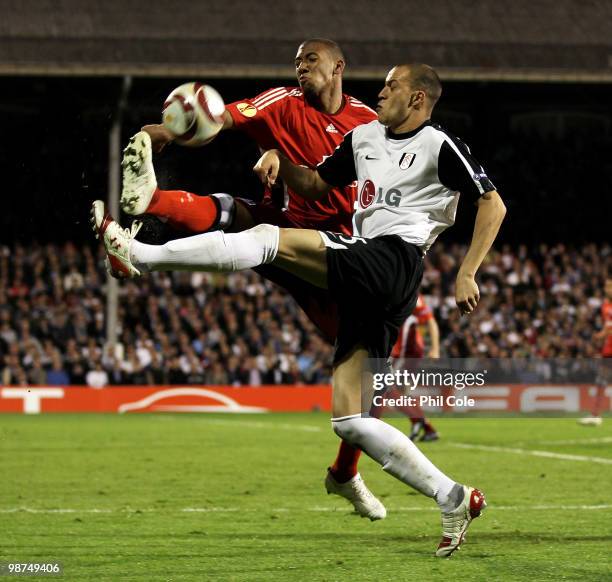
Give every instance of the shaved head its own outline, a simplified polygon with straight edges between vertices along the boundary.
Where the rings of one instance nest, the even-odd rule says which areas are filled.
[[[397,133],[411,131],[430,119],[432,111],[442,92],[441,84],[438,76],[431,66],[421,63],[411,63],[394,66],[388,73],[385,80],[385,85],[378,95],[379,101],[377,107],[378,121]]]
[[[421,63],[410,63],[397,66],[397,68],[407,75],[407,79],[412,89],[419,91],[423,91],[426,95],[432,109],[439,99],[442,93],[442,86],[439,77],[433,68],[428,65]]]
[[[300,46],[307,46],[305,45],[315,44],[320,45],[326,48],[330,55],[334,60],[341,60],[345,62],[345,57],[343,52],[339,45],[334,41],[329,39],[321,38],[312,38],[304,41]]]

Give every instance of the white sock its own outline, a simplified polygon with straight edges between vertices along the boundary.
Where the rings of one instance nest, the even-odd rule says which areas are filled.
[[[383,470],[427,496],[435,499],[442,511],[450,511],[457,506],[455,495],[449,496],[456,483],[440,471],[416,446],[406,435],[392,426],[376,418],[354,415],[332,419],[332,426],[337,435],[352,445],[361,449],[369,456],[382,465]]]
[[[130,258],[135,267],[143,271],[150,270],[154,271],[173,270],[225,272],[247,269],[272,262],[276,256],[279,242],[279,227],[263,224],[239,233],[227,233],[217,231],[171,241],[163,245],[149,245],[133,240],[130,246]]]

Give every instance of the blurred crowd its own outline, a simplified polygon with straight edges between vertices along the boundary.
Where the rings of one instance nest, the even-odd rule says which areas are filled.
[[[200,273],[152,273],[138,280],[121,282],[118,316],[119,343],[113,347],[105,346],[107,285],[102,249],[67,244],[0,247],[0,385],[87,385],[98,388],[108,385],[177,384],[249,385],[329,382],[333,348],[327,345],[287,293],[252,272],[224,275]],[[466,247],[436,243],[427,257],[422,291],[440,325],[442,356],[595,358],[600,348],[592,336],[601,326],[600,315],[605,274],[612,271],[612,248],[608,245],[588,244],[575,248],[561,244],[512,248],[507,245],[489,253],[479,276],[482,301],[473,315],[461,318],[454,304],[454,279]]]
[[[604,299],[604,286],[606,274],[612,272],[612,247],[608,244],[586,244],[577,248],[562,244],[550,245],[542,244],[532,248],[522,245],[517,248],[505,246],[489,253],[480,270],[478,278],[481,300],[475,312],[468,317],[461,317],[456,309],[454,299],[454,280],[466,248],[457,244],[447,248],[437,243],[427,258],[422,290],[439,323],[442,353],[448,357],[478,356],[496,358],[596,358],[601,350],[600,342],[592,337],[602,328],[601,309]]]

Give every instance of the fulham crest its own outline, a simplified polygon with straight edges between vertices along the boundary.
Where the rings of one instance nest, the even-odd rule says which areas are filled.
[[[403,153],[400,159],[399,164],[400,169],[405,170],[411,167],[415,159],[416,155],[415,153]]]

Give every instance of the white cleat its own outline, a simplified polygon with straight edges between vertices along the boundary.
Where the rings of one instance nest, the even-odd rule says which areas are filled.
[[[120,203],[121,209],[126,213],[132,215],[140,215],[145,213],[157,188],[157,184],[152,157],[151,138],[147,132],[141,131],[134,135],[129,141],[128,145],[125,149],[122,162],[123,176],[123,182]]]
[[[364,482],[359,473],[346,483],[341,483],[337,482],[329,470],[325,479],[325,487],[328,493],[338,495],[350,501],[358,514],[362,517],[366,517],[373,521],[386,518],[386,510],[383,504],[373,495]]]
[[[130,229],[124,229],[106,212],[104,202],[97,200],[92,204],[91,213],[91,223],[97,238],[103,243],[106,251],[107,268],[113,277],[120,278],[126,278],[138,276],[142,273],[134,267],[130,259],[130,244],[142,226],[141,222],[135,221]]]
[[[466,531],[472,520],[480,516],[487,504],[483,493],[477,489],[463,485],[464,498],[457,508],[450,512],[442,512],[442,538],[435,553],[436,557],[450,557],[454,551],[459,549],[461,544],[464,540]]]
[[[603,421],[601,417],[597,416],[589,416],[591,417],[586,417],[578,419],[577,423],[582,426],[595,426],[593,427],[601,426]]]

